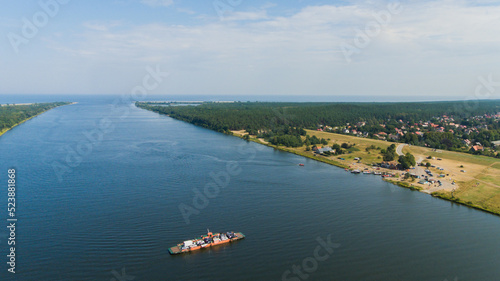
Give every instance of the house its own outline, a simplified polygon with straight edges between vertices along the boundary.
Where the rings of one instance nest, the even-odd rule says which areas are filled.
[[[399,136],[397,135],[390,134],[389,133],[388,138],[394,140],[399,140]]]
[[[493,141],[492,144],[497,147],[500,147],[500,141]]]
[[[479,145],[475,145],[470,149],[473,150],[475,152],[480,151],[484,151],[484,147]]]
[[[389,162],[383,162],[379,165],[383,168],[392,169],[397,169],[397,167],[398,163],[395,161],[391,161]]]
[[[320,154],[324,154],[326,152],[334,152],[331,147],[325,147],[323,148],[317,148],[315,151],[315,153]]]

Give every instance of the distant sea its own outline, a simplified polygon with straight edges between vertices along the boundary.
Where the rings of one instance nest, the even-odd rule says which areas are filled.
[[[150,95],[141,100],[148,101],[162,101],[166,100],[171,101],[242,101],[244,102],[249,101],[253,102],[257,101],[264,102],[413,102],[436,101],[457,101],[465,99],[461,96],[459,97],[421,96],[413,96],[409,97],[404,95],[398,96],[359,95],[355,96],[353,95],[349,96],[345,95],[335,96],[324,96],[306,95],[302,96],[286,95]],[[110,95],[106,94],[100,95],[67,95],[27,94],[5,94],[0,96],[0,104],[11,103],[46,102],[61,101],[83,102],[90,103],[106,101],[111,101],[115,99],[119,99],[122,95]]]

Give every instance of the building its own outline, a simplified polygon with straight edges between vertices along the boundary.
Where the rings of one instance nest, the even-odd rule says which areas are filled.
[[[389,133],[388,138],[394,140],[399,140],[399,136],[398,135],[390,134]]]
[[[484,147],[479,145],[475,145],[470,149],[473,150],[475,152],[480,151],[484,151]]]
[[[320,154],[324,154],[326,152],[336,152],[330,147],[325,147],[323,148],[319,148],[315,149],[315,153]]]
[[[397,167],[398,163],[395,161],[391,161],[389,162],[383,162],[379,165],[383,168],[392,169],[397,169]]]

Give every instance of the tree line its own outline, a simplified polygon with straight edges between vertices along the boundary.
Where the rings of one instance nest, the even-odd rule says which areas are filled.
[[[397,123],[398,119],[405,122],[416,123],[423,120],[431,120],[434,116],[452,115],[458,118],[466,118],[486,114],[495,114],[500,111],[500,101],[477,101],[477,106],[471,107],[466,107],[464,102],[426,102],[404,103],[320,103],[254,102],[216,103],[207,103],[197,106],[161,106],[144,103],[137,103],[138,107],[169,115],[174,118],[186,121],[197,125],[214,129],[218,131],[233,130],[246,130],[253,134],[260,130],[270,130],[284,125],[301,128],[314,129],[319,125],[342,126],[348,123],[354,124],[361,121],[366,122],[367,129],[373,127],[372,131],[377,132],[384,129],[379,125],[390,121]]]
[[[364,122],[363,131],[371,135],[381,132],[390,132],[406,123],[412,124],[432,120],[436,117],[445,115],[452,116],[462,124],[466,122],[471,123],[477,122],[471,117],[489,114],[493,115],[500,112],[500,100],[489,100],[485,101],[475,101],[474,107],[462,101],[444,102],[376,103],[317,103],[263,102],[207,103],[196,106],[163,106],[145,103],[136,103],[137,107],[168,115],[174,118],[217,131],[230,134],[232,130],[245,130],[250,134],[263,138],[274,144],[295,147],[305,144],[300,137],[304,135],[300,130],[307,129],[316,129],[320,126],[342,126]],[[410,131],[402,137],[402,141],[411,144],[441,149],[458,150],[463,149],[462,138],[448,132],[443,133],[430,131],[425,133],[424,137],[418,137]],[[487,121],[489,130],[482,130],[467,137],[481,141],[487,148],[491,142],[500,139],[500,130],[498,122]]]
[[[58,106],[69,104],[66,102],[54,102],[52,103],[38,103],[27,105],[6,105],[0,106],[0,131],[3,131],[9,129],[23,121],[43,112]]]

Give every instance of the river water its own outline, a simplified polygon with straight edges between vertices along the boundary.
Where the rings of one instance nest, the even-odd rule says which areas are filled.
[[[302,280],[500,280],[500,218],[492,215],[391,185],[372,175],[353,175],[338,168],[201,128],[131,106],[113,106],[113,98],[81,99],[78,104],[56,108],[17,127],[0,137],[0,180],[5,184],[0,196],[3,224],[7,225],[7,169],[15,168],[17,177],[16,212],[16,274],[7,272],[8,228],[0,228],[1,280]],[[180,242],[206,233],[207,227],[212,231],[235,231],[245,233],[246,240],[179,256],[168,255],[168,248]]]

